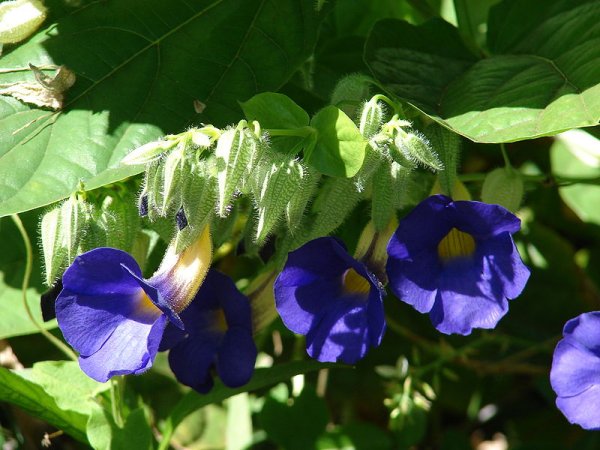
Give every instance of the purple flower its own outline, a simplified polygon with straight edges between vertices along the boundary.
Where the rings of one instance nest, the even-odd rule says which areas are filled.
[[[578,424],[585,429],[600,429],[600,312],[591,312],[582,314],[566,323],[563,330],[564,338],[560,341],[555,349],[550,376],[551,385],[557,396],[556,405],[571,423]]]
[[[56,300],[56,315],[59,326],[66,340],[79,354],[80,368],[92,378],[103,383],[114,375],[139,374],[150,368],[157,352],[167,322],[183,329],[183,323],[178,314],[185,308],[197,290],[209,267],[212,250],[208,227],[199,239],[180,254],[176,256],[173,246],[169,247],[160,268],[152,278],[144,280],[137,262],[126,252],[111,248],[98,248],[78,256],[73,263],[65,272],[62,280],[63,288]]]
[[[297,334],[306,335],[307,351],[310,356],[322,362],[331,362],[340,361],[351,364],[364,357],[369,348],[380,344],[385,328],[385,323],[382,299],[382,292],[377,281],[364,265],[350,256],[341,242],[331,237],[324,237],[309,242],[300,248],[290,253],[284,269],[275,281],[274,288],[276,307],[286,327]]]
[[[180,382],[202,393],[208,392],[213,387],[212,369],[214,368],[224,384],[230,387],[238,387],[247,383],[252,377],[257,351],[252,334],[251,312],[249,299],[240,293],[231,279],[219,272],[211,269],[191,305],[180,314],[185,326],[185,332],[171,324],[167,325],[160,348],[160,351],[170,349],[169,362],[172,370]]]
[[[474,328],[493,328],[508,311],[508,299],[513,299],[521,293],[529,277],[529,271],[521,260],[511,235],[520,229],[520,220],[503,207],[474,201],[453,201],[444,195],[435,195],[426,199],[401,221],[388,246],[387,271],[391,288],[396,296],[422,313],[429,313],[433,325],[442,333],[470,334]]]

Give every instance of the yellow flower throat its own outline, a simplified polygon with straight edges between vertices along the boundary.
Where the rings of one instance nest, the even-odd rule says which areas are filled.
[[[369,282],[361,275],[351,268],[344,272],[343,277],[343,288],[346,293],[356,295],[364,296],[368,296],[371,287]]]
[[[471,256],[475,251],[476,246],[474,238],[470,234],[462,232],[455,228],[452,228],[450,232],[442,239],[438,245],[438,255],[443,262],[459,258],[463,258]]]

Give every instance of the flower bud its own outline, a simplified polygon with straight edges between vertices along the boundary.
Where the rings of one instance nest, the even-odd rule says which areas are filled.
[[[214,208],[216,196],[215,193],[216,188],[214,178],[208,176],[205,166],[192,164],[188,160],[184,169],[186,176],[182,181],[180,203],[181,207],[180,211],[183,211],[187,226],[179,228],[179,226],[184,224],[176,215],[176,219],[179,229],[176,238],[176,252],[179,253],[194,242],[210,221],[214,213]]]
[[[374,98],[364,104],[360,118],[359,129],[360,133],[367,139],[370,139],[378,133],[384,120],[385,112],[382,102]]]
[[[395,145],[405,158],[416,164],[419,164],[434,171],[439,171],[445,169],[438,156],[433,150],[427,139],[422,135],[420,133],[414,132],[407,133],[401,130],[400,130],[395,140]],[[402,164],[402,161],[396,160],[401,164]],[[391,157],[395,157],[393,153]]]
[[[223,217],[227,216],[229,207],[235,191],[243,181],[244,177],[247,176],[250,163],[257,149],[258,141],[255,135],[241,125],[236,128],[227,130],[219,137],[215,152],[217,168],[218,200],[217,211],[219,216]]]
[[[89,223],[89,206],[75,194],[44,215],[41,222],[40,230],[44,260],[46,281],[47,285],[51,286],[62,272],[74,259],[79,252],[79,246],[87,230]]]
[[[8,1],[0,3],[0,45],[17,43],[25,39],[35,32],[36,29],[42,24],[46,17],[46,7],[38,0],[17,0],[13,1]]]
[[[168,137],[163,140],[153,141],[145,144],[137,148],[124,157],[121,161],[122,164],[127,165],[137,165],[150,163],[160,157],[164,153],[176,146],[179,141],[173,137]]]
[[[295,160],[291,160],[282,158],[273,162],[267,170],[264,177],[261,181],[260,191],[255,193],[258,212],[258,218],[255,238],[258,243],[262,243],[283,215],[288,204],[299,189],[302,182],[305,176],[305,169],[302,164]]]

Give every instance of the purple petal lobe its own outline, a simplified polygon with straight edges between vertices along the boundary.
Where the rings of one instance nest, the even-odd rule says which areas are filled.
[[[117,328],[130,321],[130,317],[134,312],[143,292],[138,287],[138,291],[126,295],[120,294],[88,296],[84,295],[77,295],[64,289],[56,300],[56,311],[58,323],[67,342],[78,352],[83,356],[88,356],[98,351]],[[156,317],[143,319],[147,324],[152,323],[157,319],[158,313]]]
[[[65,272],[63,276],[63,287],[74,294],[93,295],[131,294],[138,291],[139,287],[132,278],[121,269],[121,265],[127,267],[129,271],[137,276],[141,276],[141,271],[136,261],[127,252],[111,248],[98,248],[78,256],[73,263]]]
[[[575,318],[568,321],[565,325],[563,331],[564,336],[571,344],[582,348],[587,349],[600,357],[600,311],[594,311],[596,312],[585,313]]]
[[[154,323],[143,323],[130,320],[123,321],[120,325],[96,353],[89,356],[80,357],[80,367],[90,377],[100,382],[106,382],[111,376],[130,374],[139,374],[149,369],[154,361],[166,322],[166,317],[160,314]]]
[[[477,251],[481,254],[489,268],[499,278],[503,288],[504,294],[508,299],[513,299],[519,296],[523,290],[530,276],[530,271],[523,263],[511,237],[507,232],[490,239],[479,243]]]
[[[306,338],[308,355],[322,362],[343,362],[349,364],[353,364],[364,357],[369,347],[369,332],[366,305],[343,301],[338,301],[321,319],[318,325],[309,332]]]
[[[437,253],[437,246],[442,239],[453,227],[449,207],[451,200],[443,195],[436,195],[427,198],[414,208],[407,216],[403,218],[388,245],[388,253],[390,258],[396,260],[413,260],[417,254],[427,250],[427,255],[433,252]]]
[[[469,261],[459,261],[447,266],[439,282],[439,289],[435,304],[431,311],[430,317],[435,327],[441,332],[447,334],[455,333],[465,335],[470,334],[474,328],[494,328],[498,322],[508,311],[508,302],[502,293],[501,286],[497,277],[490,273],[486,273],[485,269]]]
[[[216,364],[217,372],[225,385],[229,387],[238,387],[247,383],[252,376],[254,370],[254,366],[257,354],[257,350],[251,334],[250,330],[239,327],[233,327],[228,330],[223,339],[218,350]]]
[[[552,387],[559,397],[569,397],[577,395],[596,385],[600,384],[600,358],[592,353],[572,345],[566,339],[559,342],[554,353],[550,378]]]
[[[600,385],[595,385],[585,391],[575,396],[569,397],[558,397],[556,401],[556,405],[571,423],[580,425],[583,429],[596,430],[600,429]]]
[[[214,363],[220,337],[206,334],[203,339],[186,339],[171,349],[169,356],[169,364],[178,381],[202,393],[208,392],[213,387],[213,382],[210,370]]]
[[[473,201],[457,201],[452,203],[453,207],[452,221],[455,227],[462,231],[470,234],[476,238],[481,239],[486,239],[507,232],[512,234],[520,230],[520,220],[513,214],[502,206]]]

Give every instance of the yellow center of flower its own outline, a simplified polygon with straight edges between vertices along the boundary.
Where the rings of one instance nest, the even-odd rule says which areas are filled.
[[[348,294],[364,296],[366,297],[369,294],[371,286],[367,279],[366,279],[352,268],[350,268],[344,272],[342,281],[343,285],[343,290]]]
[[[154,318],[163,313],[158,307],[156,307],[152,301],[144,291],[140,289],[138,300],[135,309],[135,313],[141,317]]]
[[[438,245],[438,254],[442,261],[446,262],[454,259],[468,257],[472,255],[475,251],[476,246],[474,238],[470,234],[462,232],[455,228],[452,228],[450,232],[442,239]]]
[[[227,331],[228,327],[226,319],[224,313],[222,309],[219,309],[214,312],[214,320],[213,324],[214,328],[215,328],[220,331],[223,332]]]

